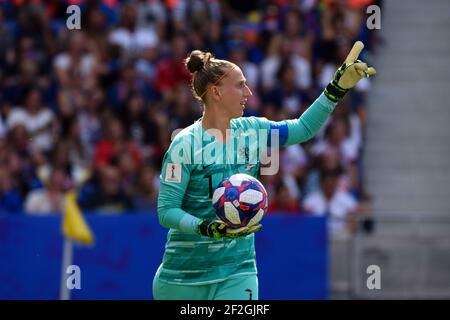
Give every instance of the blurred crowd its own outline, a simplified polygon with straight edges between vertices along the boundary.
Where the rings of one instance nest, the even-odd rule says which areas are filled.
[[[64,193],[71,188],[79,189],[78,203],[85,212],[155,212],[161,162],[174,130],[188,126],[201,116],[202,107],[193,97],[189,86],[191,78],[182,62],[192,49],[210,50],[217,58],[228,59],[241,67],[253,93],[247,104],[244,116],[263,116],[274,121],[297,117],[317,98],[349,51],[355,40],[362,40],[366,46],[361,59],[370,63],[380,42],[377,34],[366,27],[366,7],[371,4],[381,5],[380,1],[370,0],[139,0],[131,1],[109,0],[12,0],[0,2],[0,213],[46,214],[61,211]],[[260,177],[269,194],[269,213],[286,212],[297,214],[331,215],[338,218],[332,228],[336,230],[351,228],[350,217],[370,211],[370,197],[364,189],[362,155],[367,117],[366,94],[372,84],[365,78],[341,102],[321,132],[309,142],[284,148],[281,152],[280,174]],[[74,4],[81,8],[81,29],[67,29],[67,7]]]

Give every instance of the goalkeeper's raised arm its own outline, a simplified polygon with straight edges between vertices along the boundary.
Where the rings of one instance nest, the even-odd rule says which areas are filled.
[[[348,91],[352,88],[363,78],[372,76],[376,74],[376,70],[372,67],[368,67],[367,64],[358,59],[360,53],[364,47],[363,42],[356,41],[342,65],[336,71],[333,78],[320,96],[316,100],[298,119],[280,121],[276,122],[270,121],[269,125],[271,129],[279,129],[280,145],[285,146],[304,142],[312,138],[324,124],[334,109],[336,105],[345,95]]]

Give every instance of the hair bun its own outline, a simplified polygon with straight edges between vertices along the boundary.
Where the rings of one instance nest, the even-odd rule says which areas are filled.
[[[188,70],[192,73],[199,71],[207,64],[212,57],[211,53],[198,50],[194,50],[186,60],[186,66]]]

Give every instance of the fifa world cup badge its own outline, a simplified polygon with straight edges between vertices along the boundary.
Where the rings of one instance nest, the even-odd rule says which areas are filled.
[[[166,167],[165,182],[181,183],[182,174],[181,165],[182,164],[168,163]]]

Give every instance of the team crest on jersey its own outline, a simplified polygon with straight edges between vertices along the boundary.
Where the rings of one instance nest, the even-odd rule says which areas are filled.
[[[246,163],[250,162],[249,161],[249,151],[248,147],[244,147],[239,150],[239,156],[242,158],[240,159],[244,158]]]
[[[181,183],[182,173],[182,171],[181,164],[169,163],[167,163],[166,167],[165,182]]]

